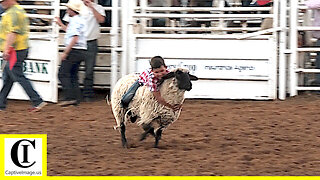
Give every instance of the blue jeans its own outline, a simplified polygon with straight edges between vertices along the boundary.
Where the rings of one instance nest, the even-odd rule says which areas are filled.
[[[39,95],[34,89],[32,85],[29,80],[30,79],[27,79],[23,73],[23,65],[24,61],[28,54],[28,49],[24,49],[26,50],[21,50],[17,51],[17,61],[12,70],[9,69],[9,62],[7,62],[3,71],[3,77],[2,75],[3,82],[3,86],[0,93],[0,109],[5,109],[6,107],[7,101],[7,97],[12,87],[14,82],[18,82],[22,87],[25,91],[26,93],[29,97],[34,107],[35,106],[36,106],[43,102],[42,98]]]
[[[61,83],[64,95],[64,100],[77,100],[79,104],[80,100],[80,92],[78,80],[78,73],[79,67],[81,62],[86,59],[86,54],[87,56],[86,50],[74,49],[72,49],[65,60],[62,61],[59,70],[58,77]]]
[[[84,88],[83,93],[84,97],[89,97],[89,98],[93,97],[94,93],[93,87],[94,79],[94,67],[96,63],[96,58],[98,50],[98,47],[97,40],[93,40],[91,41],[87,41],[87,57],[85,60],[85,71]]]
[[[126,109],[129,105],[129,104],[135,95],[136,92],[141,85],[139,84],[139,80],[136,80],[133,84],[128,90],[122,97],[121,102],[121,107]]]

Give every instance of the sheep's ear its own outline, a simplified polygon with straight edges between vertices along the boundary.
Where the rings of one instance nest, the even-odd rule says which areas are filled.
[[[158,83],[160,86],[164,81],[164,80],[174,77],[175,77],[175,76],[174,72],[171,72],[167,74],[160,79]]]
[[[173,72],[170,72],[161,78],[163,79],[165,79],[163,80],[168,79],[174,77],[175,77],[175,73]]]
[[[195,81],[199,80],[198,79],[198,77],[193,75],[189,74],[190,80]]]

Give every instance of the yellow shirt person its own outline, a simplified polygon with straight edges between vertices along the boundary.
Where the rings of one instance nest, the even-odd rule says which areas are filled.
[[[16,33],[16,38],[14,43],[12,44],[15,50],[23,50],[28,48],[29,26],[28,28],[29,22],[29,20],[27,16],[25,11],[20,5],[16,4],[8,9],[2,14],[2,18],[0,28],[0,50],[2,51],[4,50],[6,38],[7,34],[12,32]]]
[[[32,107],[29,112],[36,112],[41,110],[46,104],[37,92],[33,87],[29,79],[25,77],[23,70],[23,64],[28,55],[28,49],[29,21],[23,8],[18,4],[16,0],[0,0],[1,5],[6,11],[2,15],[1,23],[0,28],[0,49],[2,52],[3,59],[10,62],[8,63],[6,62],[3,68],[2,73],[2,79],[3,83],[0,92],[0,111],[5,111],[7,104],[7,98],[13,86],[14,82],[18,82],[22,87],[32,103]]]

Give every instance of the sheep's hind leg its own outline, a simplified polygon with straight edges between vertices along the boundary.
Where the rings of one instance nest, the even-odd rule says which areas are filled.
[[[121,123],[120,128],[121,136],[122,144],[123,148],[128,148],[128,145],[127,140],[125,134],[125,132],[126,128],[124,123]]]
[[[159,143],[160,138],[161,140],[162,130],[163,132],[162,127],[161,127],[157,129],[155,133],[155,142],[154,147],[157,148]]]
[[[147,136],[149,133],[153,135],[154,136],[155,136],[154,132],[154,128],[149,124],[145,125],[143,125],[142,128],[143,128],[145,132],[142,133],[140,137],[140,141],[141,141],[145,140]]]

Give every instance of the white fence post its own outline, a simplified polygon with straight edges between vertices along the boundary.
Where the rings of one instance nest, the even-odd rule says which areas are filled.
[[[146,13],[146,10],[145,10],[148,6],[148,1],[146,0],[140,0],[141,13]],[[142,33],[146,33],[145,29],[147,26],[147,22],[146,18],[142,18],[141,21],[141,27]]]
[[[274,90],[275,98],[276,100],[278,93],[277,94],[278,77],[279,77],[277,73],[278,71],[278,66],[279,60],[278,55],[279,49],[278,47],[279,43],[278,38],[279,40],[279,31],[274,31],[273,34],[272,39],[274,46],[272,58],[275,63],[273,64],[272,69],[273,73],[270,73],[274,76],[271,78],[275,81],[274,82],[270,81],[270,82],[273,86],[274,87],[269,89]],[[277,29],[284,30],[278,27],[281,25],[279,25],[280,7],[280,0],[274,0],[273,3],[273,10],[272,8],[273,16],[273,22],[272,27],[275,29]]]
[[[59,39],[58,41],[59,35],[59,30],[60,28],[58,24],[56,23],[51,23],[53,24],[52,31],[53,38],[52,41],[54,41],[56,52],[55,56],[53,63],[53,68],[52,79],[51,83],[52,83],[51,87],[57,87],[53,89],[52,100],[53,102],[57,102],[58,100],[58,81],[57,76],[58,72],[57,68],[59,64],[59,60],[60,60],[58,49],[59,45]],[[59,17],[60,15],[60,0],[55,0],[54,3],[53,8],[54,6],[54,15],[55,17]]]
[[[297,94],[297,84],[298,76],[296,72],[297,64],[297,46],[298,40],[297,42],[297,37],[298,31],[297,33],[298,19],[298,1],[290,1],[290,50],[291,52],[289,66],[290,85],[289,86],[290,96],[296,96]]]
[[[280,26],[282,30],[280,33],[279,44],[279,84],[278,82],[279,88],[279,96],[278,96],[280,100],[285,100],[286,96],[286,78],[287,80],[286,73],[286,64],[287,64],[285,51],[287,47],[286,39],[287,35],[287,29],[286,31],[287,25],[287,0],[283,0],[281,1],[280,2]]]
[[[128,69],[127,73],[134,73],[135,71],[136,60],[135,53],[136,48],[135,39],[135,34],[134,30],[135,26],[134,26],[136,23],[134,17],[133,19],[134,10],[136,7],[136,1],[128,1],[128,22],[128,33],[127,31],[128,37],[128,57],[127,61],[128,65]]]
[[[125,76],[127,73],[128,51],[128,12],[128,0],[121,0],[121,9],[122,7],[121,16],[121,35],[122,53],[120,69],[121,73],[121,77]]]
[[[111,94],[116,83],[118,78],[118,49],[117,51],[118,45],[118,41],[119,23],[119,17],[118,19],[119,10],[118,8],[119,4],[118,0],[112,0],[112,10],[111,15],[112,13],[112,19],[111,24],[112,22],[111,29],[111,75],[110,90],[110,94]]]
[[[221,28],[221,29],[225,27],[225,23],[224,19],[220,19],[219,22],[219,28]],[[224,8],[225,3],[224,0],[219,0],[219,6],[218,4],[219,8]],[[223,11],[218,14],[223,14],[224,12]],[[219,32],[219,34],[223,34],[223,32]]]

